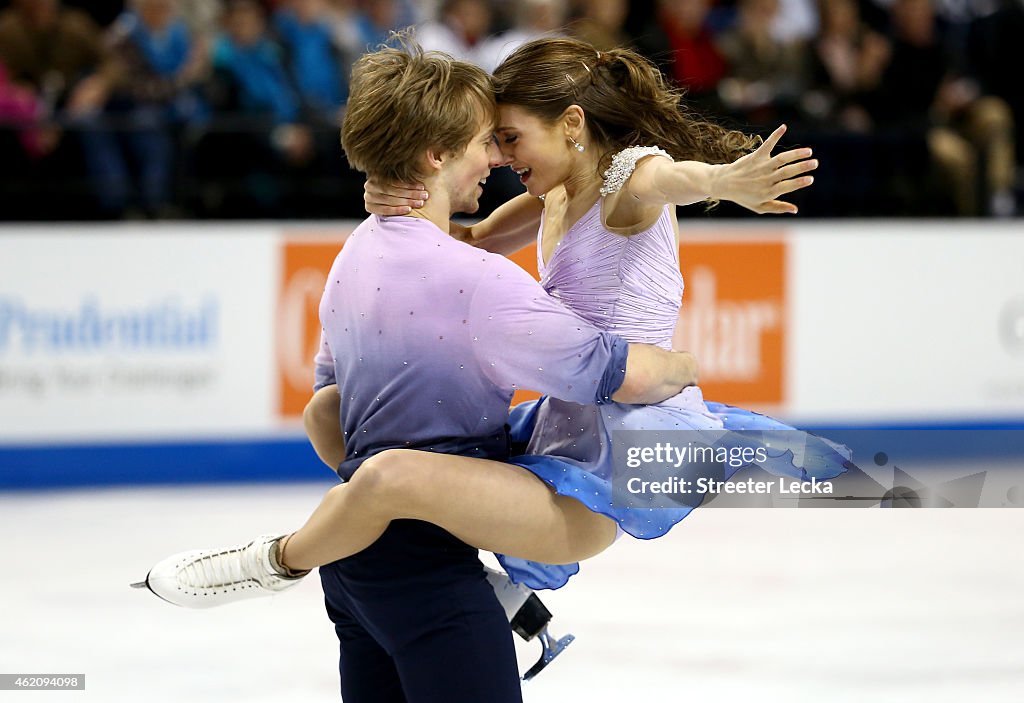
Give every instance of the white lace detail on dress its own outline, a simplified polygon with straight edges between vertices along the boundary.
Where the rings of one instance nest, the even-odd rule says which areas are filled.
[[[604,173],[604,182],[600,190],[600,195],[605,196],[619,191],[635,169],[638,160],[651,155],[659,155],[672,158],[665,150],[658,147],[631,146],[621,151],[613,157],[611,165]]]

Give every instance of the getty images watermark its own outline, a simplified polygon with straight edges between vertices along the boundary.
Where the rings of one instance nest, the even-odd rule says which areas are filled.
[[[810,476],[807,481],[777,476],[772,481],[750,477],[740,480],[724,478],[730,473],[751,465],[770,466],[770,444],[763,446],[712,446],[690,442],[682,446],[667,442],[661,442],[649,447],[633,446],[626,448],[626,468],[635,470],[645,467],[656,467],[667,470],[668,475],[660,475],[652,480],[638,475],[623,477],[628,494],[712,494],[725,493],[748,494],[788,494],[809,493],[832,494],[834,488],[829,481]],[[771,461],[780,461],[789,474],[801,474],[787,454],[783,460],[772,454]],[[703,475],[703,470],[694,472],[695,467],[722,467],[721,475]],[[836,474],[842,473],[845,457],[836,456]]]
[[[852,455],[848,448],[804,432],[788,430],[778,431],[681,430],[677,431],[613,431],[613,449],[615,468],[613,479],[613,501],[622,507],[656,509],[693,508],[710,496],[726,495],[757,496],[832,495],[834,490],[831,480],[847,471]],[[761,469],[756,472],[743,469]]]
[[[968,431],[836,429],[817,435],[796,430],[750,431],[706,430],[612,431],[614,466],[612,478],[613,504],[620,508],[687,510],[703,504],[720,507],[848,507],[917,508],[1024,507],[1024,430]]]

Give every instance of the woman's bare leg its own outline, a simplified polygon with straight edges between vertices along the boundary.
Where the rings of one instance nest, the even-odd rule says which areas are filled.
[[[614,540],[617,526],[611,519],[592,512],[576,500],[556,494],[534,475],[518,466],[495,461],[411,450],[388,450],[365,461],[349,483],[332,488],[304,526],[289,537],[280,561],[291,570],[306,570],[355,554],[374,543],[393,519],[418,519],[438,525],[468,544],[489,551],[551,564],[569,563],[585,559],[605,550]]]

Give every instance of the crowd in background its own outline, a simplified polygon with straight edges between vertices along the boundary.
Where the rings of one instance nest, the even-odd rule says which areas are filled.
[[[791,143],[812,146],[821,163],[814,188],[798,196],[802,212],[814,216],[1013,216],[1021,204],[1024,110],[1024,0],[388,0],[0,0],[0,219],[241,218],[362,217],[362,176],[347,168],[337,139],[345,107],[349,68],[360,55],[386,41],[391,31],[415,25],[417,42],[492,70],[519,44],[538,37],[569,34],[603,49],[629,45],[655,62],[699,113],[761,135],[785,121]],[[519,189],[514,177],[491,178],[484,209]],[[723,217],[739,213],[723,206]]]

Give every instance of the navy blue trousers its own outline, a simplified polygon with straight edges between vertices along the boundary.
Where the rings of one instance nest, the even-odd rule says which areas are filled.
[[[438,527],[420,521],[396,520],[375,544],[356,555],[319,568],[326,605],[340,643],[341,694],[345,703],[522,703],[512,635],[505,615],[485,577],[477,551]]]

